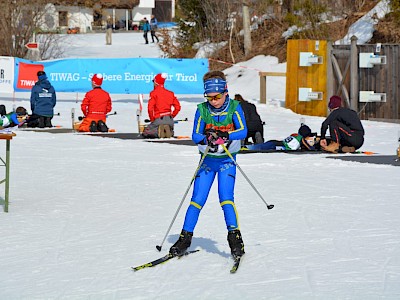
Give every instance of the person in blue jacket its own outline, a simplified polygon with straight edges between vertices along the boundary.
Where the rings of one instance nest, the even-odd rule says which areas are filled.
[[[143,23],[142,27],[143,31],[143,36],[145,40],[145,44],[149,44],[148,39],[148,33],[151,29],[150,24],[146,17],[143,18]]]
[[[158,27],[158,22],[154,15],[151,15],[150,24],[151,33],[152,43],[154,43],[154,37],[159,43],[159,39],[156,34],[156,31]]]
[[[30,103],[31,105],[32,115],[29,117],[27,127],[37,127],[41,128],[48,127],[52,127],[51,121],[53,117],[54,113],[54,108],[56,104],[56,93],[54,88],[49,81],[45,72],[43,71],[38,71],[37,76],[38,80],[33,87],[31,91]]]
[[[178,240],[170,249],[170,253],[174,256],[182,256],[190,245],[195,227],[201,210],[206,202],[214,179],[218,174],[218,185],[219,201],[224,214],[226,226],[228,231],[228,242],[231,249],[231,253],[234,258],[244,255],[244,245],[239,226],[238,214],[234,201],[234,189],[236,173],[236,166],[232,160],[227,154],[222,146],[224,145],[235,159],[241,147],[241,142],[247,135],[247,128],[243,110],[238,101],[231,99],[228,94],[227,84],[225,74],[219,71],[212,71],[205,74],[203,78],[206,102],[199,104],[195,115],[192,139],[198,146],[199,151],[203,156],[208,146],[209,150],[195,177],[193,193],[190,204],[187,210],[183,227]]]

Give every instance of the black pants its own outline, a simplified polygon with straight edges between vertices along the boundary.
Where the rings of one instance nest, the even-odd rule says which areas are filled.
[[[145,42],[147,45],[148,43],[148,31],[144,31],[143,38],[144,36]]]
[[[336,120],[329,124],[329,128],[331,137],[331,140],[338,143],[342,146],[346,146],[355,147],[355,149],[358,149],[363,145],[364,141],[364,137],[362,133],[351,129],[347,126],[340,122]]]
[[[53,127],[51,121],[52,119],[52,115],[51,117],[38,115],[36,114],[31,114],[33,115],[29,116],[27,123],[27,127],[34,128],[38,127],[41,128],[49,127]]]
[[[249,139],[251,138],[254,144],[256,143],[256,138],[255,136],[257,132],[260,132],[261,136],[263,140],[262,142],[264,142],[264,134],[263,125],[261,124],[253,125],[255,124],[247,124],[248,129],[247,138],[246,136],[245,144],[249,144]]]
[[[154,37],[157,41],[158,43],[159,41],[159,40],[157,36],[156,35],[154,30],[151,30],[151,36],[153,44],[154,42]]]

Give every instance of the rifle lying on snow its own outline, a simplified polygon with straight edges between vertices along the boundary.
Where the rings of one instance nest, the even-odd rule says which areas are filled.
[[[117,115],[117,111],[112,112],[114,113],[110,113],[106,114],[106,117],[113,115]]]
[[[112,113],[106,114],[106,117],[114,115],[117,115],[117,111],[115,111]],[[82,116],[79,116],[78,119],[80,121],[81,121],[86,117]]]
[[[181,122],[188,121],[188,118],[186,118],[184,119],[174,120],[174,124],[175,123]],[[150,123],[151,122],[150,119],[145,119],[144,122],[146,123]]]

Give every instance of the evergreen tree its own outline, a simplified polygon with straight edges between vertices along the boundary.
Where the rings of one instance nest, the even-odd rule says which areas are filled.
[[[180,45],[180,49],[185,52],[192,51],[192,46],[197,42],[204,40],[204,29],[206,26],[206,16],[201,4],[201,0],[180,0],[178,3],[178,16],[180,17],[177,23],[179,29],[177,35],[177,41]]]

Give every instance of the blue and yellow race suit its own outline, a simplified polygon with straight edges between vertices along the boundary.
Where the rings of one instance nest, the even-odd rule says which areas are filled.
[[[211,147],[198,171],[195,179],[193,193],[191,201],[186,213],[183,229],[189,232],[193,232],[197,222],[201,210],[205,204],[216,174],[218,174],[218,191],[220,204],[224,213],[225,220],[228,231],[239,229],[238,216],[234,202],[234,190],[236,171],[236,166],[225,152],[221,145],[217,145]],[[211,128],[216,130],[227,131],[229,134],[229,139],[225,144],[232,155],[236,160],[236,153],[240,150],[241,140],[246,138],[247,134],[247,129],[244,114],[239,102],[228,98],[229,103],[224,111],[215,113],[208,102],[199,104],[195,115],[194,126],[192,134],[192,139],[198,146],[200,153],[203,154],[207,146],[205,131]]]

